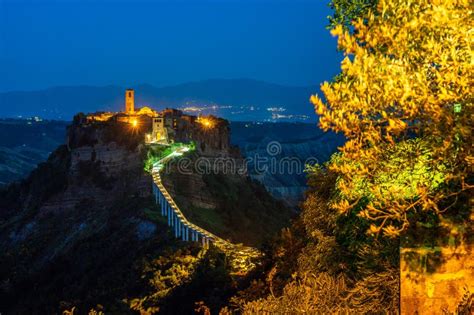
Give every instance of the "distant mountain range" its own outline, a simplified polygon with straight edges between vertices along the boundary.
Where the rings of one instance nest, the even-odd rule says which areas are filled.
[[[136,107],[149,106],[159,110],[167,107],[180,108],[192,113],[214,114],[235,121],[303,121],[316,121],[313,107],[309,102],[310,95],[319,92],[319,87],[293,87],[285,86],[247,79],[214,79],[203,81],[186,83],[173,86],[161,87],[156,87],[147,84],[130,87],[135,89]],[[122,110],[125,87],[111,85],[102,87],[84,86],[54,87],[37,91],[17,91],[0,93],[0,117],[25,117],[38,116],[50,119],[71,119],[73,115],[79,112],[112,111]]]

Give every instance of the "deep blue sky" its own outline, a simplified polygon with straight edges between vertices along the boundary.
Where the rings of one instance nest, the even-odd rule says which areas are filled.
[[[248,78],[288,85],[316,85],[338,73],[340,56],[336,53],[336,42],[325,28],[330,11],[325,0],[237,0],[205,1],[201,0],[123,1],[104,0],[100,1],[44,1],[0,0],[0,91],[40,89],[58,85],[102,85],[115,84],[124,86],[147,83],[159,86],[212,78]]]

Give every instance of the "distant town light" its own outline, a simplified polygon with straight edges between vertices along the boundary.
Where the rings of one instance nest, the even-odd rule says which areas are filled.
[[[132,127],[136,128],[138,126],[138,122],[137,119],[132,119],[130,123],[131,123]]]
[[[274,112],[282,112],[286,111],[286,108],[282,107],[271,107],[267,108],[267,111]]]

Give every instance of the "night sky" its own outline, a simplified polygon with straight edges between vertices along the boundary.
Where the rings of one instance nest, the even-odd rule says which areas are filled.
[[[195,0],[145,1],[42,1],[0,0],[0,91],[41,89],[61,85],[134,85],[144,83],[160,86],[213,78],[247,78],[294,86],[317,85],[338,73],[340,56],[336,50],[336,42],[326,29],[327,17],[331,12],[325,0],[252,0],[232,0],[210,1]]]

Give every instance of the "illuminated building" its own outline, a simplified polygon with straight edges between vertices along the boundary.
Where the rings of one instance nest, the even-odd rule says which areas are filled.
[[[134,103],[134,90],[132,89],[127,89],[125,93],[125,113],[128,114],[132,114],[135,112]]]
[[[132,133],[142,135],[146,144],[152,144],[165,145],[177,142],[198,142],[202,143],[201,150],[205,150],[206,142],[213,143],[208,147],[219,146],[219,143],[226,143],[225,137],[227,133],[222,134],[222,128],[227,128],[218,118],[211,115],[198,117],[184,114],[181,110],[167,108],[159,112],[147,106],[136,108],[134,101],[134,90],[128,88],[125,92],[125,103],[122,111],[118,112],[96,112],[82,117],[84,124],[99,125],[103,123],[112,124],[119,124],[128,130]]]
[[[145,137],[145,142],[148,143],[169,143],[168,132],[167,128],[165,126],[165,118],[161,112],[158,116],[153,117],[152,124],[152,130],[151,134],[147,134]]]

